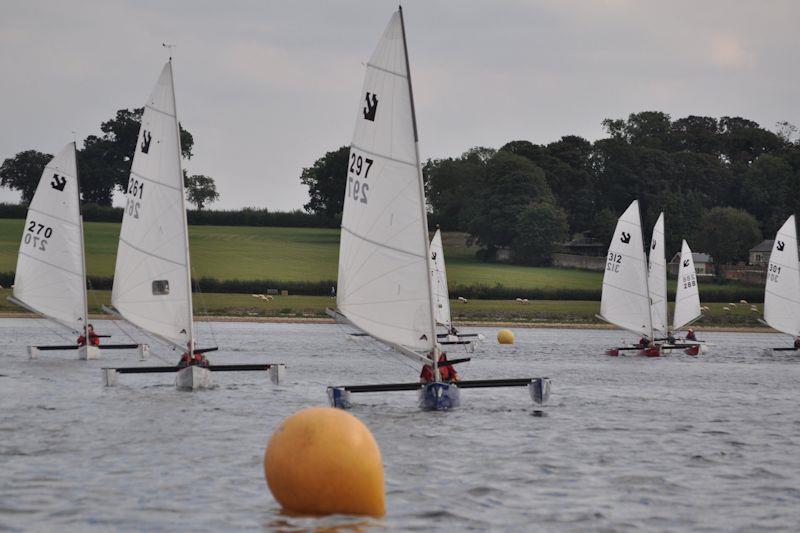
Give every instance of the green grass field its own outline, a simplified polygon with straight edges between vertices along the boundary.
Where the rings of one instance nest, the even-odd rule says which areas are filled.
[[[469,300],[466,304],[455,300],[450,303],[454,321],[545,323],[602,323],[595,316],[599,311],[599,301],[563,301],[543,300],[531,301],[527,304],[505,300]],[[194,309],[196,315],[251,317],[321,318],[326,317],[325,308],[334,306],[334,302],[330,297],[318,296],[275,296],[272,301],[266,301],[243,294],[194,294]],[[708,304],[709,310],[697,325],[732,326],[743,326],[756,327],[760,325],[757,320],[763,313],[762,305],[757,305],[757,311],[752,311],[749,305],[738,305],[726,312],[723,307],[727,304]],[[102,305],[110,304],[110,291],[89,291],[90,313],[102,313]],[[0,289],[0,313],[26,313],[24,309],[18,307],[5,299],[12,293],[9,289]]]
[[[218,279],[265,280],[292,282],[336,280],[337,276],[339,231],[334,229],[311,228],[190,226],[190,243],[193,274],[194,278],[209,277]],[[464,233],[445,233],[444,240],[449,286],[498,285],[522,289],[534,289],[538,288],[599,290],[602,282],[602,272],[551,268],[538,268],[496,263],[482,263],[475,259],[476,247],[467,247]],[[85,234],[87,253],[87,271],[90,276],[113,277],[120,224],[113,223],[85,223]],[[0,219],[0,272],[15,271],[19,243],[24,221],[17,219]],[[714,290],[720,286],[703,284],[705,290]],[[729,289],[737,285],[721,286]]]

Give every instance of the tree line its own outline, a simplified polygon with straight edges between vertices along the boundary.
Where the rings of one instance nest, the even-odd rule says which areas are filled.
[[[82,201],[100,206],[111,206],[114,189],[125,192],[127,186],[144,108],[118,110],[115,116],[100,125],[101,135],[88,135],[77,152],[77,159]],[[44,168],[53,156],[34,149],[18,152],[14,157],[6,158],[0,166],[0,185],[20,192],[22,203],[28,204],[33,196]],[[184,182],[188,201],[201,210],[220,198],[213,178],[203,175],[188,176],[184,170]],[[180,125],[181,152],[184,158],[191,159],[194,137]]]
[[[800,147],[795,126],[782,121],[773,132],[750,120],[739,117],[689,116],[675,120],[660,111],[643,111],[622,119],[604,119],[605,137],[592,142],[572,134],[549,144],[536,144],[520,139],[498,148],[474,147],[456,157],[426,160],[423,170],[431,218],[444,230],[468,232],[470,240],[478,245],[478,258],[496,260],[501,250],[508,250],[514,262],[534,265],[547,263],[557,243],[579,234],[607,243],[617,219],[631,201],[639,198],[646,238],[659,213],[665,211],[667,251],[679,252],[681,239],[686,238],[696,251],[709,252],[719,265],[744,260],[748,250],[765,236],[772,236],[789,214],[800,211]],[[310,200],[304,207],[307,211],[333,218],[341,215],[348,146],[326,154],[301,173],[301,182],[309,187]]]

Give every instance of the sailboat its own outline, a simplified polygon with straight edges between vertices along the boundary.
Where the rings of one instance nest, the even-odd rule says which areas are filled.
[[[12,296],[7,299],[40,315],[87,339],[88,311],[84,239],[75,143],[71,141],[45,167],[29,207],[19,251]],[[101,349],[88,343],[80,347],[76,344],[37,346],[28,346],[30,358],[38,358],[40,351],[61,350],[77,350],[79,360],[96,359],[101,356]],[[147,350],[146,345],[132,344],[105,345],[102,349],[134,349]]]
[[[274,382],[278,382],[283,371],[282,365],[209,365],[202,360],[195,364],[195,355],[217,350],[217,347],[199,349],[195,347],[189,246],[179,129],[176,111],[172,63],[171,58],[164,66],[145,106],[126,192],[126,204],[120,233],[112,294],[112,311],[133,325],[172,346],[187,353],[190,364],[182,366],[103,368],[106,385],[114,385],[119,373],[176,373],[176,387],[184,391],[212,387],[212,371],[269,370]]]
[[[764,308],[764,322],[777,331],[793,336],[796,341],[800,333],[800,261],[798,257],[798,248],[795,216],[791,215],[777,232],[770,257],[765,285]],[[766,353],[793,351],[798,351],[797,342],[794,347],[767,348]]]
[[[434,313],[437,326],[445,330],[436,334],[441,345],[452,345],[459,344],[473,347],[475,340],[485,340],[482,334],[460,332],[454,327],[451,314],[443,245],[440,229],[438,227],[430,243],[431,274],[434,298]]]
[[[682,240],[679,268],[678,274],[672,331],[673,335],[696,321],[702,317],[696,271],[691,250],[686,240]],[[681,343],[686,346],[684,350],[688,355],[697,355],[701,352],[705,353],[708,349],[708,344],[702,341],[682,339]]]
[[[650,251],[648,257],[648,288],[650,296],[650,308],[653,331],[656,336],[666,337],[668,332],[667,283],[667,275],[664,236],[664,213],[661,212],[654,226],[651,238]]]
[[[350,406],[350,393],[407,390],[419,391],[421,408],[429,410],[449,409],[459,404],[459,389],[474,387],[528,386],[535,403],[544,402],[549,391],[549,380],[541,378],[444,382],[439,371],[441,346],[437,341],[436,304],[431,273],[430,250],[425,197],[419,156],[418,135],[402,9],[401,7],[391,18],[367,66],[349,158],[341,232],[336,310],[331,312],[341,321],[347,323],[420,365],[431,365],[434,382],[328,387],[328,397],[333,406],[343,408]]]
[[[656,344],[651,313],[651,295],[648,280],[648,267],[644,251],[638,200],[634,200],[618,220],[609,248],[603,281],[600,313],[598,317],[603,320],[635,334],[650,341],[649,346],[636,346],[613,348],[606,351],[607,355],[619,355],[619,350],[637,350],[641,355],[654,356],[661,356],[661,346]]]

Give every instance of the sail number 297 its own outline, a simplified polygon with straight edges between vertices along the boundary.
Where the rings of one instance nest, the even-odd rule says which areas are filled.
[[[128,193],[125,211],[135,219],[139,219],[139,210],[141,206],[141,201],[143,198],[144,183],[132,177],[129,181],[127,192]]]
[[[614,252],[609,252],[607,262],[606,270],[615,272],[619,272],[620,267],[622,260],[622,255]]]
[[[348,168],[347,196],[360,203],[367,204],[368,202],[369,185],[366,181],[374,160],[358,154],[353,150],[351,150]]]

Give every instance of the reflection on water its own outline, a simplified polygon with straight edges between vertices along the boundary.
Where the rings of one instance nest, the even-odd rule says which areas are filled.
[[[287,362],[287,382],[273,387],[265,374],[217,373],[215,390],[195,393],[176,392],[168,375],[122,375],[114,388],[102,387],[101,366],[139,363],[134,352],[106,353],[101,361],[77,362],[65,354],[49,353],[31,362],[24,351],[28,342],[62,342],[38,320],[0,319],[0,528],[207,530],[253,529],[287,531],[302,529],[531,529],[534,524],[547,529],[794,529],[800,521],[800,364],[792,354],[764,357],[760,348],[787,344],[787,338],[763,334],[706,334],[715,351],[698,358],[677,354],[658,359],[602,356],[604,348],[621,340],[621,332],[581,330],[516,330],[516,345],[498,346],[492,329],[482,330],[490,340],[460,371],[465,379],[548,376],[554,380],[550,404],[538,413],[524,388],[463,390],[461,409],[446,413],[419,412],[414,392],[354,395],[354,413],[370,427],[381,447],[386,469],[388,516],[381,521],[349,517],[303,518],[283,514],[268,492],[263,478],[262,457],[268,438],[281,419],[304,407],[326,404],[325,386],[415,380],[419,369],[364,340],[348,340],[338,326],[278,324],[199,324],[203,346],[216,341],[222,350],[209,355],[217,363]],[[146,364],[177,361],[177,354],[154,345],[157,356]],[[97,322],[98,331],[115,333],[114,342],[129,342],[110,322]]]

